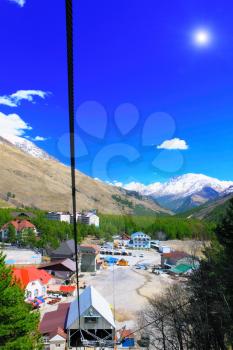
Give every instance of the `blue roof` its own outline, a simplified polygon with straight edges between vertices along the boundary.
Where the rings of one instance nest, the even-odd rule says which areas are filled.
[[[132,238],[139,236],[143,236],[149,238],[151,237],[149,236],[143,232],[139,232],[141,231],[137,232],[136,232],[131,235],[131,239]]]
[[[103,258],[105,259],[104,260],[109,263],[112,264],[116,263],[119,259],[116,258],[111,256],[107,256]]]

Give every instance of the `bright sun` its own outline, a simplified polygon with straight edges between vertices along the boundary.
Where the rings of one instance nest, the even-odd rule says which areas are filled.
[[[210,33],[208,31],[204,30],[199,30],[194,33],[194,40],[197,45],[203,46],[209,44],[210,40]]]

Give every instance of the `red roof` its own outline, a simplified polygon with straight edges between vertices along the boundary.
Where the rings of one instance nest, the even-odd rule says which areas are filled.
[[[182,258],[190,256],[190,255],[184,252],[180,251],[172,251],[174,252],[166,253],[165,253],[161,255],[165,258],[169,258],[182,259]]]
[[[61,303],[60,305],[59,303],[57,310],[55,311],[45,313],[42,320],[40,324],[40,332],[43,334],[48,334],[51,336],[50,337],[55,335],[58,334],[62,336],[61,331],[65,329],[68,310],[69,310],[70,303]]]
[[[34,229],[36,228],[35,225],[33,225],[30,221],[26,220],[13,220],[9,222],[2,226],[2,229],[6,229],[10,224],[14,226],[16,230],[17,231],[19,232],[25,229],[30,229],[28,228]]]
[[[49,281],[49,280],[53,278],[53,277],[44,270],[38,270],[37,268],[33,267],[27,267],[25,268],[13,268],[13,275],[17,281],[19,281],[23,288],[25,288],[28,284],[30,282],[34,281],[39,280],[41,283],[46,285]]]
[[[60,291],[63,292],[67,293],[74,292],[74,290],[77,288],[74,286],[69,286],[61,285],[60,287]]]

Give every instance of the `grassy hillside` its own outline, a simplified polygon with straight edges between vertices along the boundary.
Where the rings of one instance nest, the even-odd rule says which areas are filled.
[[[232,194],[231,194],[217,200],[208,202],[206,204],[193,209],[177,215],[177,217],[184,218],[190,218],[199,219],[207,221],[218,222],[221,220],[225,213],[229,203],[229,201],[233,196]]]
[[[25,153],[8,143],[4,143],[0,142],[0,162],[1,166],[0,185],[0,198],[4,207],[6,200],[9,206],[21,207],[25,206],[49,210],[62,210],[66,211],[71,209],[71,189],[70,168],[52,158],[44,160],[35,158]],[[108,185],[85,175],[77,170],[76,174],[77,190],[77,210],[96,209],[104,213],[131,214],[138,213],[138,207],[142,208],[146,212],[151,212],[155,214],[163,213],[170,214],[170,211],[161,207],[152,200],[142,197],[138,197],[135,193],[130,194],[126,191],[113,186]]]

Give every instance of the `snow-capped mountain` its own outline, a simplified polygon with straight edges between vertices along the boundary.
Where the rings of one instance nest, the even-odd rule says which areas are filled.
[[[146,186],[140,183],[133,182],[124,186],[127,190],[136,191],[143,195],[151,196],[157,200],[160,205],[166,206],[170,209],[177,211],[183,211],[204,203],[208,201],[216,198],[226,191],[232,191],[233,185],[233,181],[223,181],[201,174],[194,174],[191,173],[176,177],[164,183],[157,182]]]
[[[4,135],[4,139],[2,136],[2,141],[0,139],[0,142],[2,142],[5,140],[10,143],[12,144],[24,152],[34,157],[34,158],[45,159],[43,160],[51,159],[51,157],[43,150],[35,145],[34,143],[27,139],[17,136],[8,135]]]

